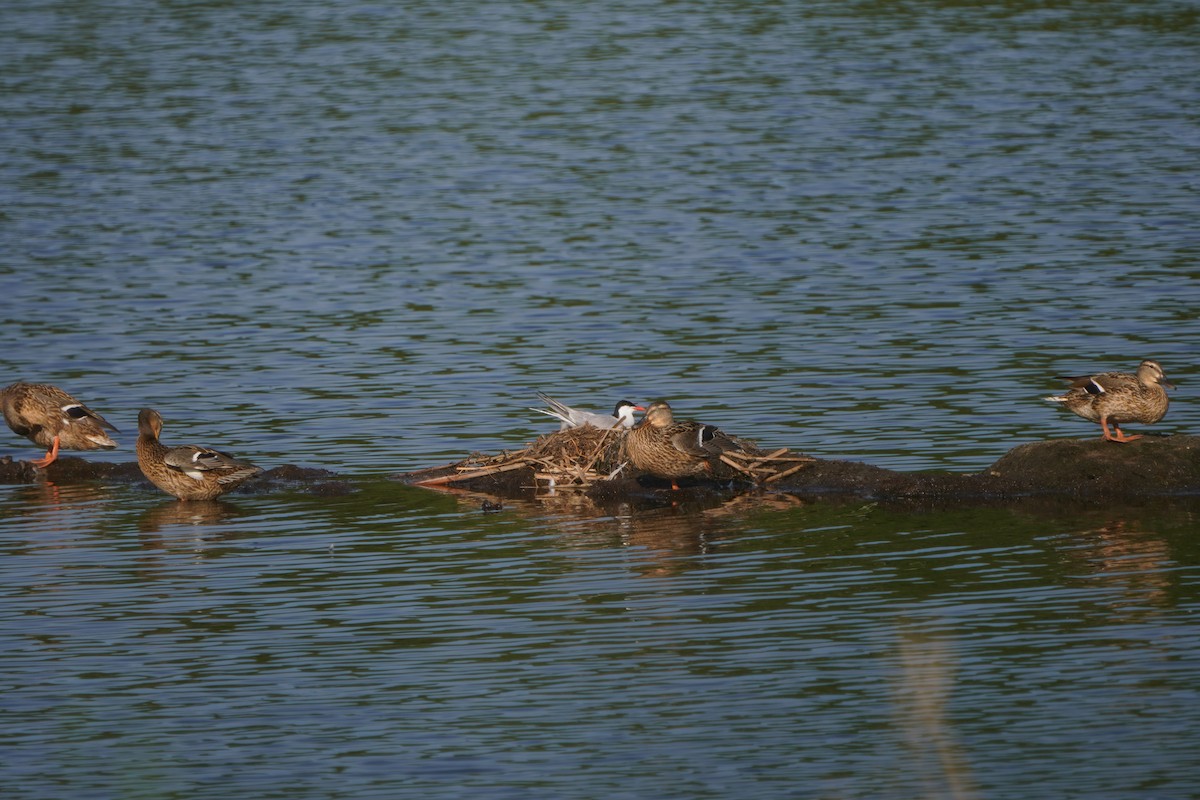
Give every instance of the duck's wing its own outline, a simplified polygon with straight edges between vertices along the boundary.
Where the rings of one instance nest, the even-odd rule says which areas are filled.
[[[4,416],[10,427],[20,435],[29,435],[36,429],[46,429],[54,436],[76,423],[87,438],[93,438],[103,445],[117,446],[103,432],[104,427],[118,433],[117,428],[68,393],[53,385],[16,383],[4,389],[2,402]]]
[[[181,471],[192,479],[201,480],[207,477],[214,479],[219,483],[240,479],[262,471],[259,467],[236,458],[226,453],[209,448],[191,445],[170,447],[162,459],[168,467]]]
[[[1136,376],[1127,373],[1115,372],[1107,372],[1088,376],[1058,376],[1058,379],[1066,381],[1072,389],[1080,389],[1091,395],[1099,395],[1114,391],[1120,391],[1138,387]]]
[[[682,453],[699,458],[705,458],[717,455],[729,449],[725,444],[732,441],[714,426],[689,421],[677,423],[668,428],[665,434],[675,449]]]
[[[117,428],[100,415],[81,403],[76,402],[72,405],[67,405],[62,407],[63,412],[74,420],[89,419],[102,428],[106,428],[115,432],[121,432]]]

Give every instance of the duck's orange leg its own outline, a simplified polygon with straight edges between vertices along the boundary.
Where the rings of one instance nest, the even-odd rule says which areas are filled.
[[[1109,431],[1107,417],[1101,417],[1100,422],[1104,431],[1104,439],[1112,442],[1124,443],[1143,438],[1141,434],[1129,435],[1124,434],[1120,429],[1118,424],[1114,422],[1112,426],[1116,433],[1115,436]]]
[[[30,463],[35,467],[44,469],[56,460],[59,450],[59,438],[56,434],[52,441],[51,448],[43,458],[30,460]]]

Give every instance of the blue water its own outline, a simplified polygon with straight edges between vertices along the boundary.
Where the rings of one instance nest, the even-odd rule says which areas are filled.
[[[0,379],[56,382],[120,426],[122,449],[86,459],[131,461],[137,409],[151,405],[165,416],[164,442],[214,445],[266,467],[292,463],[338,470],[357,490],[348,496],[244,495],[209,509],[182,508],[146,485],[121,483],[0,487],[3,786],[24,797],[816,797],[1186,797],[1198,781],[1195,509],[1186,501],[1105,510],[1070,507],[919,511],[765,498],[648,511],[554,496],[481,514],[478,497],[442,496],[386,480],[393,473],[521,446],[549,427],[530,407],[537,389],[584,408],[668,396],[677,412],[767,444],[906,470],[979,471],[1020,442],[1097,435],[1096,427],[1042,401],[1062,374],[1131,368],[1153,356],[1177,385],[1167,417],[1147,433],[1194,433],[1196,382],[1200,17],[1192,3],[705,3],[648,7],[633,3],[161,4],[128,2],[8,3],[0,31]],[[1,452],[26,459],[41,452],[7,431]]]

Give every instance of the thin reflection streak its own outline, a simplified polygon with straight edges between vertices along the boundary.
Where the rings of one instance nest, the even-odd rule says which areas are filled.
[[[972,800],[980,796],[971,771],[948,718],[947,707],[954,684],[956,660],[945,638],[920,633],[914,624],[900,622],[898,652],[900,671],[893,684],[894,713],[913,756],[911,763],[924,786],[923,797],[946,797],[955,800]]]

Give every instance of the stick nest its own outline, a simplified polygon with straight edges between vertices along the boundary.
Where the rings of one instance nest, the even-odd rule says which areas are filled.
[[[623,444],[626,430],[618,428],[602,430],[588,425],[561,430],[540,437],[525,449],[493,456],[476,455],[457,465],[456,473],[420,483],[426,485],[459,483],[518,469],[529,469],[533,473],[535,488],[583,489],[618,476],[626,466]],[[739,440],[743,450],[723,454],[714,464],[714,477],[747,479],[759,485],[772,483],[810,465],[814,458],[790,453],[786,447],[767,453],[746,440]]]

